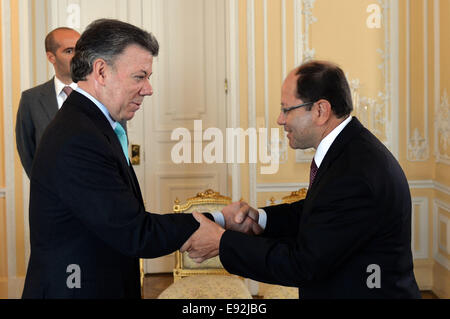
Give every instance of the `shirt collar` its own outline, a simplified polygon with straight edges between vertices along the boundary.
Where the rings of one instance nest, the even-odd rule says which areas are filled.
[[[55,76],[54,77],[54,81],[56,96],[59,96],[64,87],[68,85],[65,84]],[[69,86],[74,90],[78,87],[77,83],[72,82]]]
[[[314,160],[316,163],[317,167],[321,167],[320,166],[326,154],[334,141],[339,134],[346,126],[351,120],[353,116],[350,116],[345,120],[328,134],[325,138],[323,138],[318,147],[314,156]]]
[[[112,119],[108,110],[105,106],[91,95],[79,87],[77,87],[76,90],[79,93],[83,95],[94,103],[101,111],[103,113],[113,129],[113,130],[116,128],[117,124],[117,122]]]

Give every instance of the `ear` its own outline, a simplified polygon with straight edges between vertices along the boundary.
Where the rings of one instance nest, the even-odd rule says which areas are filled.
[[[92,74],[94,78],[100,85],[104,86],[109,66],[107,65],[106,61],[100,58],[96,60],[95,60],[93,64],[93,69]]]
[[[332,111],[330,102],[324,99],[322,99],[317,102],[317,114],[318,112],[317,123],[319,125],[323,125],[328,121],[332,114]]]
[[[46,55],[48,60],[51,64],[55,64],[56,59],[55,55],[51,52],[46,52]]]

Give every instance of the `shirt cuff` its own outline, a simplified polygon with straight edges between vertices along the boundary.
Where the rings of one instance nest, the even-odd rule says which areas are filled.
[[[215,211],[211,212],[211,214],[213,217],[215,222],[223,228],[225,228],[225,222],[224,217],[221,211]]]
[[[263,230],[265,230],[267,222],[267,213],[262,209],[258,209],[259,215],[258,223]]]
[[[223,228],[225,228],[225,222],[224,217],[221,211],[215,211],[211,212],[211,214],[213,217],[215,222]],[[258,223],[263,230],[265,230],[267,222],[267,213],[262,209],[258,209],[259,214]]]

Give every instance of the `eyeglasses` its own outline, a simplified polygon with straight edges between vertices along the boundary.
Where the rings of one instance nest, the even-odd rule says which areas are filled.
[[[286,116],[289,111],[305,106],[311,105],[317,102],[306,102],[308,103],[304,103],[296,106],[293,106],[285,108],[281,107],[281,112],[283,112],[283,115]]]

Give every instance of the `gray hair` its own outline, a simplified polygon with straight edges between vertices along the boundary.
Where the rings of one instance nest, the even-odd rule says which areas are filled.
[[[129,45],[137,45],[150,52],[152,56],[157,56],[159,51],[159,45],[157,40],[152,34],[133,25],[118,20],[110,19],[100,19],[91,23],[83,33],[77,43],[75,49],[75,54],[71,62],[71,71],[72,79],[75,83],[86,80],[86,76],[92,73],[94,61],[100,58],[106,61],[107,65],[114,65],[115,60]]]

